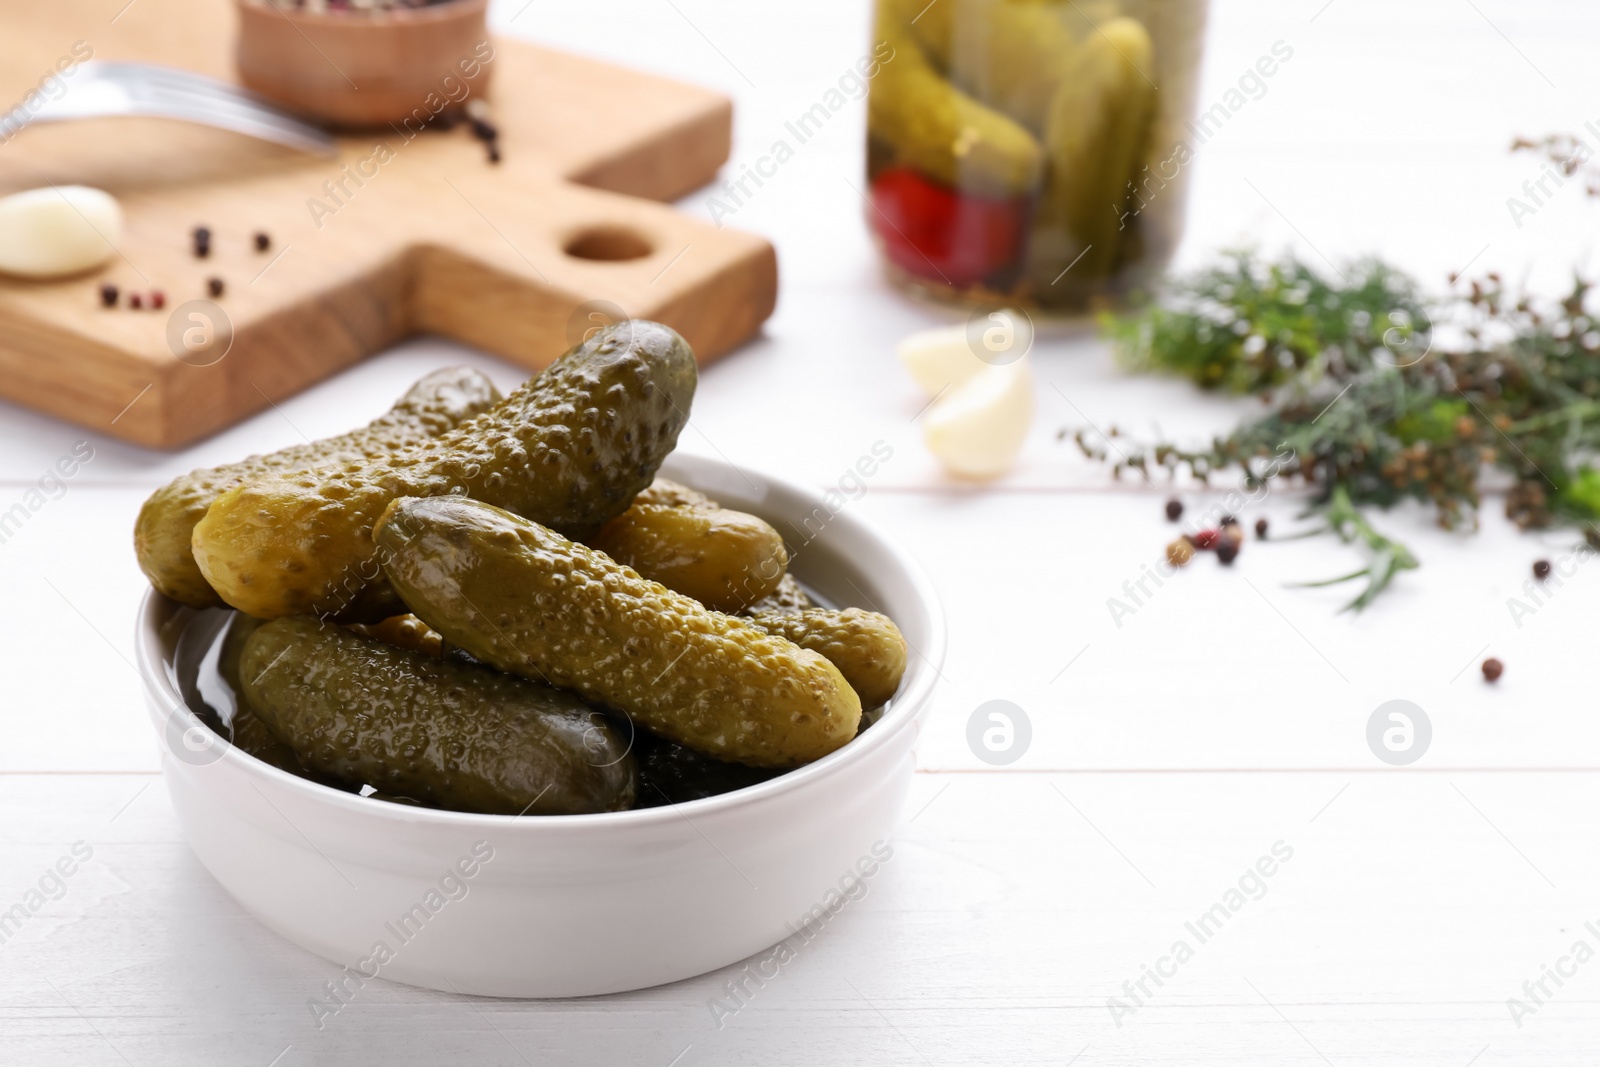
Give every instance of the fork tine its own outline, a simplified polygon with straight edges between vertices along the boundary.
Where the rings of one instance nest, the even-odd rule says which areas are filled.
[[[146,87],[144,98],[137,105],[144,112],[234,131],[303,150],[312,154],[331,157],[337,153],[337,142],[325,132],[275,111],[244,102],[157,87]]]
[[[61,121],[75,118],[141,114],[178,119],[230,130],[327,157],[337,153],[337,142],[325,131],[278,109],[263,97],[214,78],[179,69],[129,61],[91,61],[83,64],[78,77],[68,84],[68,92],[37,113],[20,117],[16,111],[0,118],[0,135],[7,136],[33,121]],[[116,105],[86,102],[97,94],[90,89],[98,82],[122,91]]]

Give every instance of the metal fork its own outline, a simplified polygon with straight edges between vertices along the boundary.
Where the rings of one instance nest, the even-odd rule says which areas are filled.
[[[185,121],[225,129],[313,154],[328,156],[336,153],[336,141],[325,131],[280,111],[263,97],[216,79],[174,68],[136,62],[88,61],[59,81],[67,87],[63,94],[32,108],[23,103],[0,117],[0,144],[30,124],[93,118],[129,116],[156,117]]]

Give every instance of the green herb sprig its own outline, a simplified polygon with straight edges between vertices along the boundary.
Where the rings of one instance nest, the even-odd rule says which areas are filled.
[[[1592,286],[1580,277],[1562,299],[1542,302],[1510,290],[1494,272],[1473,280],[1452,279],[1449,294],[1429,301],[1404,273],[1374,260],[1356,264],[1332,278],[1293,257],[1267,263],[1251,252],[1231,252],[1216,266],[1173,282],[1163,296],[1141,311],[1102,320],[1121,361],[1131,369],[1181,375],[1206,388],[1263,396],[1269,409],[1201,448],[1120,442],[1115,459],[1083,431],[1072,435],[1085,455],[1111,463],[1115,474],[1187,473],[1203,482],[1227,469],[1241,472],[1247,487],[1298,479],[1310,490],[1321,530],[1368,548],[1370,565],[1337,581],[1367,577],[1367,589],[1348,607],[1362,610],[1417,560],[1404,546],[1377,533],[1360,511],[1414,499],[1432,506],[1441,526],[1475,528],[1486,472],[1510,479],[1505,512],[1521,529],[1576,524],[1600,544],[1600,468],[1600,319],[1591,306]]]

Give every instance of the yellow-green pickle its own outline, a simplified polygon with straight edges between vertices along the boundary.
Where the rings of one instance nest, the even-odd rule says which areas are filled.
[[[193,530],[194,555],[204,576],[228,604],[261,618],[307,613],[346,621],[371,622],[404,612],[404,607],[383,582],[371,531],[387,504],[397,497],[460,494],[508,508],[571,536],[587,535],[628,508],[637,493],[649,485],[687,419],[698,375],[692,351],[677,333],[660,324],[632,320],[599,331],[492,409],[462,426],[392,455],[297,474],[249,481],[219,496]]]
[[[787,556],[781,535],[770,525],[756,516],[713,506],[635,504],[603,527],[588,543],[644,576],[697,600],[716,611],[737,612],[776,592],[786,572]]]
[[[486,503],[458,497],[396,499],[375,530],[387,576],[414,613],[476,659],[505,671],[540,679],[627,714],[632,720],[661,736],[723,760],[773,768],[796,766],[824,756],[855,736],[861,716],[861,700],[826,657],[770,635],[749,621],[711,611],[695,600],[646,579],[602,553]]]
[[[836,666],[859,696],[863,708],[877,707],[893,697],[903,677],[907,660],[907,644],[894,623],[882,614],[855,608],[841,610],[810,608],[796,612],[776,611],[750,612],[750,621],[770,634],[783,637],[797,645],[820,653]]]
[[[350,433],[249,458],[234,464],[195,470],[158,489],[143,505],[135,524],[135,551],[141,568],[158,591],[191,607],[219,607],[224,603],[196,565],[192,549],[192,531],[218,496],[242,483],[271,475],[304,471],[330,464],[341,465],[386,457],[456,427],[502,401],[499,392],[487,377],[470,368],[448,368],[429,374],[414,385],[391,410],[368,425]]]
[[[876,64],[868,99],[869,218],[893,278],[907,288],[982,305],[1027,304],[1076,312],[1147,290],[1173,253],[1180,236],[1187,165],[1201,140],[1184,125],[1191,118],[1207,0],[885,0],[877,0]]]
[[[250,710],[312,770],[385,793],[455,810],[495,814],[561,815],[621,810],[633,805],[636,791],[635,768],[625,732],[574,695],[538,683],[369,640],[333,624],[301,617],[273,620],[256,629],[246,643],[239,673]]]
[[[772,593],[766,597],[752,604],[741,613],[750,616],[765,612],[772,613],[793,614],[815,606],[812,600],[792,574],[786,573]]]

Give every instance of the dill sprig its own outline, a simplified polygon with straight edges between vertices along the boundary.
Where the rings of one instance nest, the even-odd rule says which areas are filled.
[[[1588,538],[1600,544],[1600,468],[1600,319],[1591,306],[1592,286],[1580,277],[1559,300],[1541,301],[1508,288],[1495,272],[1473,280],[1452,278],[1448,294],[1429,301],[1404,273],[1371,259],[1329,277],[1295,258],[1265,263],[1251,252],[1232,252],[1218,265],[1170,284],[1165,294],[1143,310],[1103,320],[1121,361],[1134,369],[1182,375],[1204,388],[1263,396],[1268,409],[1202,447],[1121,442],[1114,460],[1102,444],[1080,430],[1072,436],[1085,454],[1112,464],[1114,474],[1188,473],[1203,483],[1219,471],[1240,471],[1247,488],[1297,479],[1309,489],[1324,530],[1369,550],[1369,567],[1335,580],[1369,579],[1365,592],[1348,607],[1361,610],[1418,560],[1403,546],[1377,533],[1361,514],[1362,507],[1386,508],[1409,498],[1431,505],[1441,526],[1475,528],[1485,472],[1496,469],[1510,481],[1505,513],[1523,529],[1563,523],[1585,526]]]

